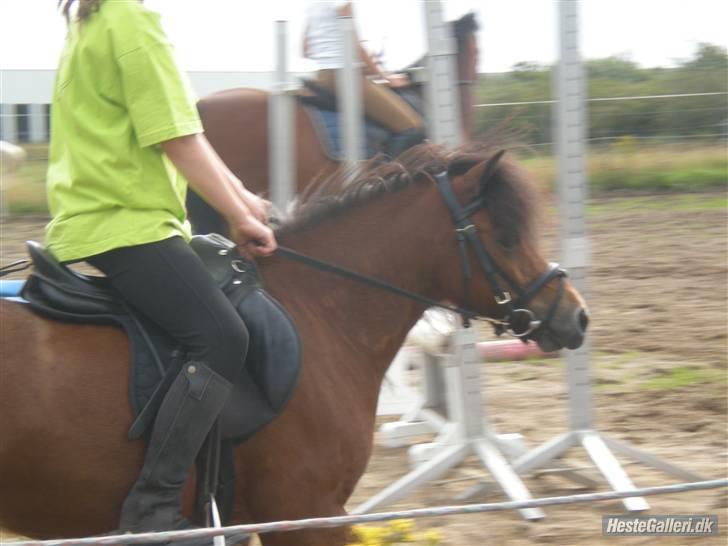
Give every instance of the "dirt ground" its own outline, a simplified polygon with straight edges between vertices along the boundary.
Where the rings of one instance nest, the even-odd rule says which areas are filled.
[[[709,479],[728,477],[727,315],[726,311],[728,218],[723,194],[623,197],[593,200],[588,218],[592,245],[590,289],[594,427],[607,436],[622,440]],[[437,528],[444,534],[444,545],[460,546],[558,544],[591,545],[610,544],[725,545],[728,532],[728,499],[724,490],[649,497],[650,514],[718,514],[721,536],[709,538],[609,538],[601,535],[601,515],[623,513],[623,505],[617,501],[546,509],[546,519],[527,524],[514,511],[417,520],[418,529]],[[564,432],[568,425],[566,384],[562,359],[492,364],[484,366],[484,394],[492,422],[500,433],[521,433],[532,448]],[[388,509],[404,509],[456,504],[454,497],[481,478],[489,479],[473,457],[441,480],[422,487]],[[386,448],[377,444],[368,470],[351,500],[352,507],[373,495],[409,471],[407,448]],[[0,263],[4,264],[24,256],[22,241],[29,239],[42,240],[43,218],[11,218],[0,222]],[[534,498],[593,491],[553,474],[526,475],[525,482]],[[637,486],[664,485],[679,480],[624,457],[618,457]],[[603,481],[581,448],[572,448],[562,460],[598,482]],[[543,230],[546,255],[557,257],[557,226],[554,221]],[[503,494],[494,493],[470,499],[476,503],[503,500]]]

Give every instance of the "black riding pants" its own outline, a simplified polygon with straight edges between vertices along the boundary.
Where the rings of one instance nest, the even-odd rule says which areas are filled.
[[[112,285],[132,307],[161,327],[184,347],[192,359],[204,362],[218,373],[230,381],[234,381],[243,365],[248,346],[248,332],[244,323],[225,295],[216,285],[201,260],[188,244],[180,237],[173,237],[162,241],[130,247],[116,249],[85,259],[92,265],[107,275]]]

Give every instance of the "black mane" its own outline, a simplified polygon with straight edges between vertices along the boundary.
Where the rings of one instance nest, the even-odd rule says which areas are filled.
[[[498,149],[485,144],[471,145],[453,150],[434,144],[421,144],[403,153],[396,162],[382,162],[375,159],[348,171],[340,170],[318,185],[315,193],[302,197],[293,210],[288,220],[276,230],[276,236],[281,237],[307,229],[392,193],[397,192],[414,185],[430,183],[435,175],[446,171],[452,177],[464,174],[473,167],[491,157]],[[507,159],[502,159],[491,179],[482,189],[486,211],[496,232],[496,239],[507,247],[533,240],[533,229],[535,214],[534,193],[523,171]],[[343,189],[335,190],[341,186],[341,180],[350,180]]]

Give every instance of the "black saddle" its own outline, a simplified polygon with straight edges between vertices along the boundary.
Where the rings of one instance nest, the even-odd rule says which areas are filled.
[[[190,244],[207,266],[213,277],[242,317],[250,333],[249,348],[244,365],[230,398],[220,417],[222,438],[236,442],[243,441],[275,418],[283,409],[292,395],[300,371],[301,349],[297,331],[289,315],[264,289],[256,266],[238,256],[233,243],[218,235],[194,236]],[[82,275],[59,263],[37,243],[28,241],[27,246],[35,268],[20,293],[33,310],[47,317],[73,322],[111,324],[120,326],[127,332],[132,350],[132,361],[130,365],[130,400],[136,419],[129,432],[130,439],[139,438],[146,432],[167,389],[185,358],[173,340],[153,324],[130,309],[104,278]]]

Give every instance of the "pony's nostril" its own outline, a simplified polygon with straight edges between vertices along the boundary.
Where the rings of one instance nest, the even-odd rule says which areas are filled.
[[[578,316],[578,323],[582,331],[585,332],[587,329],[589,322],[589,317],[588,312],[584,309],[583,308],[579,311]]]

